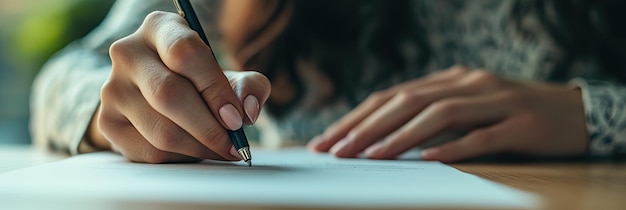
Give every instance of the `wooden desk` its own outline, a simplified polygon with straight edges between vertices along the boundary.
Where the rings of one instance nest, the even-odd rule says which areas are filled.
[[[585,209],[594,210],[626,210],[626,162],[622,162],[570,163],[542,163],[488,164],[484,163],[454,164],[453,166],[459,170],[519,189],[538,194],[544,199],[545,209],[556,210],[581,210]]]
[[[452,166],[460,170],[477,176],[536,194],[544,199],[545,209],[550,210],[626,210],[626,161],[620,162],[554,162],[550,163],[540,162],[514,163],[473,163],[453,164]],[[48,153],[25,146],[0,146],[0,173],[25,167],[61,160],[68,156]],[[185,204],[147,204],[137,204],[121,205],[133,209],[203,209],[207,207]],[[227,208],[223,206],[212,206],[220,208]],[[261,208],[265,209],[276,209],[274,208]]]

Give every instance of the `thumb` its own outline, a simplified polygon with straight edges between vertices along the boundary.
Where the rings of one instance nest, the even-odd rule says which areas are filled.
[[[233,89],[233,90],[240,100],[245,113],[244,122],[249,125],[254,124],[256,121],[263,105],[267,100],[271,92],[271,84],[268,78],[259,72],[251,71],[224,71],[224,73],[228,79]]]
[[[162,12],[154,12],[147,16],[144,22],[138,31],[144,37],[141,37],[147,46],[158,54],[164,64],[173,72],[188,79],[194,86],[201,96],[215,118],[225,128],[233,131],[241,128],[243,115],[241,103],[238,103],[236,95],[231,90],[222,69],[213,55],[212,49],[206,45],[198,33],[191,29],[184,18],[174,13]],[[162,79],[165,81],[159,83],[157,87],[178,87],[176,81],[176,77],[172,77],[175,79]],[[147,61],[141,57],[133,60],[148,65],[153,65],[152,60]],[[165,91],[165,95],[176,91]],[[156,89],[155,92],[160,93],[161,89]]]

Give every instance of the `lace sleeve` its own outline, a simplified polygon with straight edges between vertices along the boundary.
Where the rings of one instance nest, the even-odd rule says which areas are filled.
[[[611,155],[620,156],[626,155],[626,85],[613,82],[595,81],[576,79],[572,83],[581,88],[583,96],[585,110],[585,114],[589,141],[589,154],[600,156],[607,156]]]

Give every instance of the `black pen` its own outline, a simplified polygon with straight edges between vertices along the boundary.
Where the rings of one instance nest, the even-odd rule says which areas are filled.
[[[206,36],[197,17],[191,4],[188,0],[173,0],[175,5],[178,12],[187,22],[192,30],[196,31],[204,42],[210,49],[210,45]],[[252,165],[251,160],[251,155],[249,146],[243,127],[237,130],[233,131],[226,129],[231,141],[243,160],[250,166]],[[212,50],[211,51],[213,58],[217,61],[214,54]]]

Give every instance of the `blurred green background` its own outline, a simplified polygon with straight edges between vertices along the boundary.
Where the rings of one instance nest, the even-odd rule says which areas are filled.
[[[106,14],[114,0],[5,0],[0,0],[0,144],[30,144],[30,137],[28,128],[29,114],[29,97],[32,81],[44,62],[53,54],[73,40],[82,37],[95,27]]]

